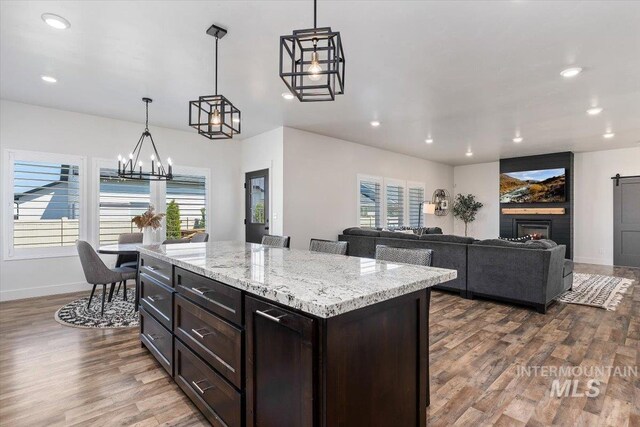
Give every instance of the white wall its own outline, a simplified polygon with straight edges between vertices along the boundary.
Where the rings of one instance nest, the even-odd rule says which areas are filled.
[[[469,224],[468,229],[468,235],[480,239],[486,239],[497,238],[499,234],[499,162],[487,163],[459,166],[454,167],[454,189],[456,194],[472,194],[476,196],[476,199],[484,205],[478,212],[475,221]],[[456,219],[454,222],[454,234],[460,235],[464,235],[464,223]]]
[[[453,167],[446,165],[395,153],[346,141],[289,128],[284,128],[284,234],[291,236],[292,247],[307,248],[310,238],[336,239],[343,229],[358,225],[357,204],[358,197],[357,182],[357,174],[363,174],[426,183],[426,196],[430,197],[435,189],[444,188],[453,191]],[[453,228],[451,215],[444,217],[428,215],[426,219],[428,226],[440,226],[444,233],[451,233]]]
[[[119,153],[125,154],[131,151],[143,129],[143,124],[129,122],[0,100],[0,147],[3,158],[9,148],[14,149],[79,155],[87,157],[87,167],[91,168],[96,158],[115,159]],[[236,188],[241,188],[240,175],[241,150],[239,141],[210,141],[187,129],[180,131],[153,126],[153,115],[151,114],[151,130],[161,155],[171,157],[175,165],[211,168],[211,198],[208,204],[209,222],[212,226],[212,239],[225,240],[241,238],[237,224],[242,221],[240,196]],[[0,252],[0,299],[4,300],[60,293],[87,289],[78,256],[32,260],[5,260]],[[97,196],[89,194],[89,231],[97,226]],[[0,176],[3,188],[6,176],[3,170]],[[88,177],[94,177],[95,171],[89,170]],[[93,187],[89,181],[87,187],[90,191]]]
[[[574,190],[575,194],[574,207],[574,260],[578,262],[613,265],[613,184],[610,178],[618,173],[622,175],[640,175],[640,147],[632,148],[580,153],[575,153],[574,164]]]
[[[240,181],[245,182],[245,173],[263,169],[269,169],[269,215],[270,229],[268,234],[283,235],[283,202],[284,198],[283,187],[283,128],[281,127],[244,140],[241,144],[242,156]],[[241,185],[238,189],[241,200],[241,218],[245,218],[245,204],[244,191]],[[244,240],[244,227],[241,221],[240,232],[241,239]]]

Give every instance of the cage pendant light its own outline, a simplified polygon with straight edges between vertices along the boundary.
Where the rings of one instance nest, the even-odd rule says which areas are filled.
[[[335,96],[344,94],[345,60],[340,33],[332,31],[330,27],[317,28],[317,0],[314,0],[314,27],[310,29],[294,30],[293,35],[280,36],[280,76],[291,93],[295,95],[300,102],[331,101],[335,100]]]
[[[173,179],[172,170],[172,163],[170,158],[167,159],[168,170],[165,168],[159,155],[152,136],[149,130],[148,125],[149,118],[148,109],[152,99],[146,97],[141,99],[145,104],[146,115],[145,120],[145,128],[136,145],[133,150],[129,155],[127,160],[120,155],[118,157],[118,177],[126,179],[154,181],[167,181]],[[142,160],[142,150],[146,137],[151,142],[152,152],[149,160],[150,170],[143,169],[145,165]]]
[[[197,130],[199,134],[213,140],[220,139],[231,139],[233,136],[241,133],[241,112],[226,98],[222,95],[218,94],[218,41],[227,34],[227,30],[213,24],[205,33],[215,38],[215,68],[214,81],[215,95],[201,96],[197,100],[189,102],[189,125]]]

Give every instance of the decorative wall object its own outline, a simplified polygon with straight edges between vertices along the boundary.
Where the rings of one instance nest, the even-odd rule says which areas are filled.
[[[314,27],[310,29],[294,30],[293,35],[280,36],[280,76],[291,93],[295,95],[300,102],[331,101],[335,100],[335,96],[344,94],[345,62],[340,33],[332,31],[330,27],[317,28],[317,0],[314,0]]]
[[[435,205],[435,210],[434,214],[437,216],[444,216],[448,215],[450,209],[451,203],[451,198],[449,192],[445,189],[438,189],[434,191],[432,198],[431,204]]]
[[[148,128],[148,110],[149,104],[153,100],[146,97],[141,99],[145,104],[146,115],[145,122],[145,128],[134,149],[129,155],[129,159],[124,159],[120,154],[118,157],[118,176],[125,179],[144,180],[150,181],[157,180],[169,180],[173,179],[171,158],[167,158],[168,170],[165,170],[164,166],[158,152],[152,136]],[[142,150],[144,144],[145,138],[149,138],[153,150],[150,159],[150,171],[145,172],[143,168],[144,164],[141,158]]]
[[[215,95],[200,96],[198,100],[189,102],[189,125],[197,130],[199,134],[213,140],[218,139],[232,139],[234,135],[241,134],[241,112],[225,97],[218,93],[218,41],[227,34],[227,30],[212,24],[206,33],[215,38],[215,62],[214,85]]]

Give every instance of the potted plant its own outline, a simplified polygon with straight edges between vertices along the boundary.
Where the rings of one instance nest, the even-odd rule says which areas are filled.
[[[457,218],[463,221],[465,225],[465,237],[467,234],[468,224],[475,220],[477,212],[484,205],[481,203],[476,201],[474,195],[470,194],[465,195],[457,194],[454,202],[452,211],[455,218]]]
[[[132,221],[137,227],[137,228],[143,232],[143,244],[146,245],[157,243],[155,237],[155,231],[161,229],[162,224],[162,220],[166,215],[163,213],[156,213],[154,208],[151,204],[148,209],[143,214],[133,217]]]

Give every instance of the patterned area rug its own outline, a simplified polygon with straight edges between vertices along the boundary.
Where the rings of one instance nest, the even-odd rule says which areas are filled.
[[[115,295],[110,303],[105,301],[104,316],[101,315],[102,290],[100,286],[96,291],[90,307],[87,308],[89,296],[72,301],[61,308],[55,313],[55,320],[66,326],[81,328],[100,328],[104,329],[121,328],[129,328],[139,326],[139,318],[134,306],[135,290],[128,289],[127,296],[128,301],[122,301],[123,291]]]
[[[566,303],[586,305],[601,308],[612,311],[615,311],[618,304],[622,301],[623,295],[631,285],[633,281],[629,279],[611,276],[590,274],[574,273],[573,278],[573,289],[560,296],[558,300]]]

